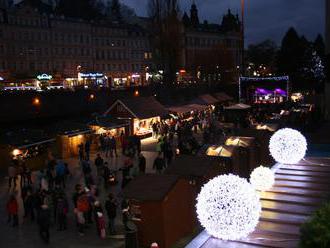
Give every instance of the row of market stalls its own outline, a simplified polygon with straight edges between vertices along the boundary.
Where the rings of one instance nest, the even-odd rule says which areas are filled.
[[[23,159],[30,164],[40,168],[39,164],[49,157],[50,152],[58,157],[63,158],[73,157],[78,155],[78,148],[80,144],[84,144],[88,139],[91,143],[91,149],[96,149],[99,136],[105,134],[115,137],[119,141],[121,135],[130,136],[135,135],[142,139],[152,136],[152,127],[153,123],[158,122],[162,119],[166,119],[186,114],[190,117],[192,112],[204,111],[211,108],[215,104],[220,103],[217,99],[210,95],[203,95],[193,101],[199,103],[191,103],[179,106],[166,108],[153,97],[136,97],[119,99],[112,103],[108,109],[101,115],[89,119],[70,121],[63,121],[51,124],[42,130],[22,129],[24,130],[14,130],[2,133],[0,154],[7,159],[3,166],[9,165],[12,160]],[[42,159],[39,159],[41,154],[40,150],[50,151],[43,153]],[[224,100],[228,101],[233,98],[228,97]]]

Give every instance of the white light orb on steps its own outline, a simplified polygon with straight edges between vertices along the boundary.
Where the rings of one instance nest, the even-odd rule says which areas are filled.
[[[197,216],[202,226],[206,229],[207,233],[217,238],[225,240],[237,240],[248,236],[252,232],[253,232],[258,223],[261,211],[261,205],[258,193],[256,192],[254,188],[247,180],[234,175],[228,174],[230,175],[221,175],[211,180],[202,187],[201,191],[197,197],[197,201],[196,208]]]
[[[307,146],[306,138],[298,131],[290,128],[283,128],[274,133],[271,138],[269,144],[269,149],[271,154],[275,161],[284,164],[293,164],[297,163],[305,157]]]
[[[275,176],[274,172],[270,169],[261,165],[253,170],[250,176],[250,182],[255,189],[261,191],[266,191],[268,190],[274,185],[275,181]]]

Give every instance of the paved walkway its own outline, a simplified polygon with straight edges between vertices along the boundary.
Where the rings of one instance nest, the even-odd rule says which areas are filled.
[[[69,168],[73,176],[68,181],[66,191],[68,200],[70,205],[68,217],[68,230],[60,232],[56,230],[56,227],[52,227],[50,231],[50,243],[47,247],[56,247],[72,248],[79,247],[83,248],[102,247],[108,247],[115,248],[124,247],[124,243],[122,222],[120,210],[118,210],[118,216],[116,222],[117,230],[119,235],[114,237],[108,236],[105,240],[101,240],[96,233],[96,229],[95,225],[91,225],[86,231],[86,235],[82,237],[79,236],[75,225],[75,217],[72,210],[72,194],[75,184],[83,182],[83,177],[77,157],[65,160],[69,164]],[[7,224],[7,217],[5,207],[6,202],[10,193],[7,187],[7,178],[2,178],[0,181],[0,232],[2,235],[0,239],[1,247],[9,248],[14,247],[18,248],[22,247],[26,248],[35,247],[45,247],[38,234],[38,228],[36,224],[28,222],[23,223],[23,209],[21,199],[19,202],[19,208],[20,212],[19,217],[19,226],[15,228],[12,227]],[[147,173],[153,173],[152,164],[157,154],[156,153],[154,147],[156,141],[152,139],[148,139],[147,141],[143,141],[142,150],[147,160]],[[115,186],[111,187],[107,190],[100,186],[100,199],[103,204],[109,192],[113,192],[118,198],[118,202],[121,203],[121,193],[120,182]],[[117,158],[109,158],[106,160],[111,168],[115,169],[123,166],[124,156],[120,156]],[[20,199],[20,191],[17,186],[17,198]],[[92,154],[91,161],[95,160],[95,154]],[[92,162],[93,172],[95,176],[95,169]],[[121,180],[121,173],[118,173],[119,180]]]

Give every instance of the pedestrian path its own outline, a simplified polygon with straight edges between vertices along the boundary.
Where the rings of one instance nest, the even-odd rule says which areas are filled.
[[[81,237],[78,235],[73,210],[71,197],[74,190],[74,186],[78,183],[83,183],[83,175],[77,158],[71,158],[64,161],[68,163],[72,177],[68,178],[65,191],[70,205],[68,217],[68,229],[65,231],[57,231],[54,225],[50,231],[50,244],[46,247],[61,247],[70,248],[81,247],[79,248],[104,247],[119,248],[124,247],[124,234],[120,210],[118,212],[116,223],[118,235],[114,236],[108,236],[104,241],[97,236],[95,224],[90,226],[86,231],[85,236]],[[7,225],[7,217],[5,208],[6,202],[9,196],[13,191],[8,192],[7,177],[0,179],[0,233],[2,234],[0,243],[7,248],[16,247],[16,248],[45,247],[39,236],[37,223],[23,222],[23,203],[20,196],[20,188],[17,186],[15,190],[19,204],[19,226],[15,228]],[[103,204],[109,192],[117,196],[119,204],[122,198],[121,189],[121,184],[119,183],[104,190],[103,186],[100,186],[100,199]],[[158,155],[154,151],[142,151],[147,161],[146,173],[153,173],[152,165],[154,158]],[[105,158],[111,169],[119,169],[124,163],[125,158],[122,154],[117,158]],[[96,154],[91,154],[91,165],[94,177],[96,177],[96,172],[94,162]],[[122,179],[120,171],[117,175],[119,181]],[[135,159],[135,164],[138,164]]]

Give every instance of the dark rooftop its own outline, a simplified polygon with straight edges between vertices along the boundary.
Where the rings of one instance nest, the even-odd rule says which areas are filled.
[[[168,114],[168,112],[166,108],[153,97],[133,97],[129,98],[125,98],[119,99],[137,118],[141,119],[145,119],[158,116],[164,116]]]
[[[171,190],[177,182],[179,177],[175,175],[167,175],[161,174],[163,175],[153,174],[145,174],[147,175],[142,175],[136,178],[129,183],[124,190],[124,197],[140,201],[162,201]]]
[[[221,166],[219,164],[219,160],[214,157],[200,156],[201,157],[185,155],[180,155],[180,156],[176,158],[170,166],[165,170],[165,174],[169,174],[181,176],[186,177],[202,177],[206,175],[211,169],[217,166]]]

